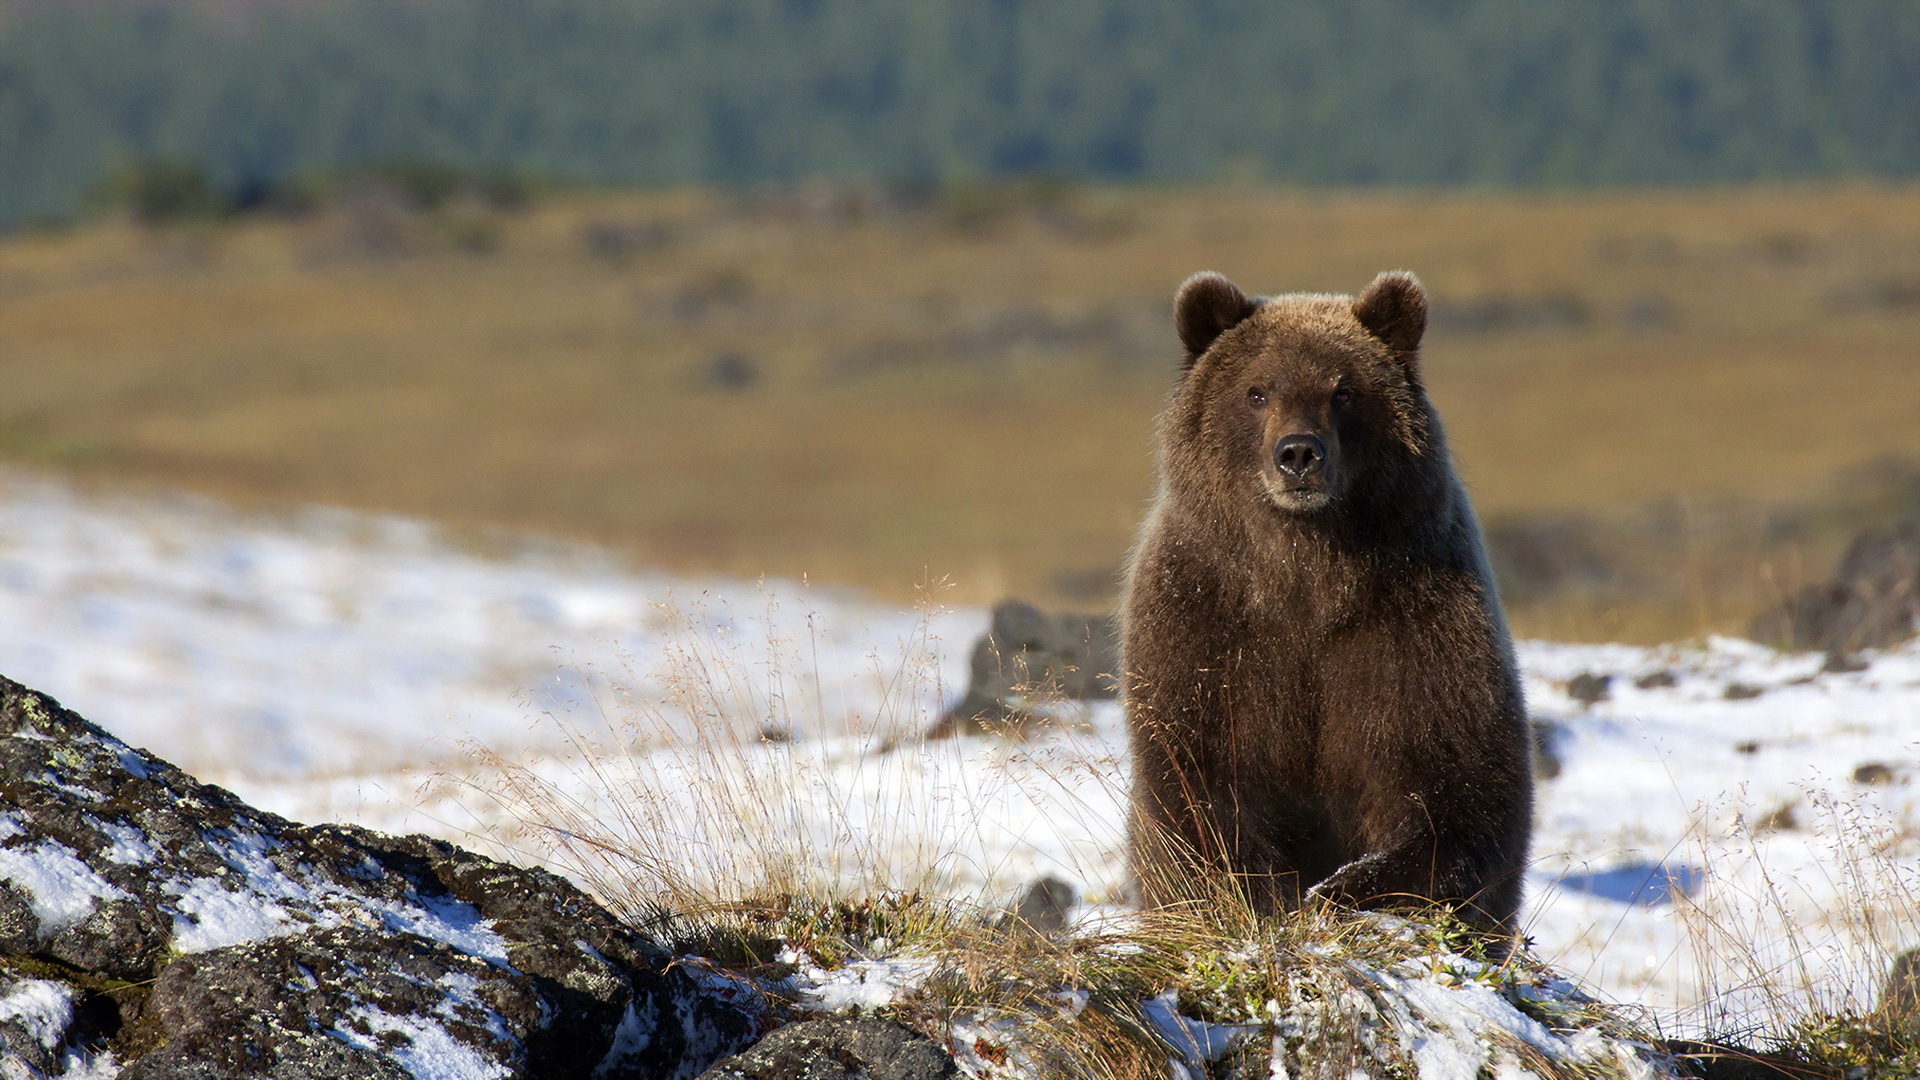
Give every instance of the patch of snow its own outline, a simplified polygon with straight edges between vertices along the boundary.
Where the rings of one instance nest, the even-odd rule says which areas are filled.
[[[1141,1003],[1142,1013],[1166,1042],[1184,1055],[1184,1064],[1205,1073],[1205,1063],[1216,1061],[1230,1053],[1235,1047],[1258,1031],[1258,1025],[1205,1022],[1181,1015],[1178,1011],[1179,998],[1177,993],[1169,991]]]
[[[353,787],[400,770],[417,779],[462,758],[458,741],[473,738],[504,754],[564,750],[568,741],[555,729],[526,721],[544,710],[603,732],[624,706],[603,673],[620,671],[623,655],[656,655],[687,613],[693,631],[709,641],[768,644],[822,659],[824,679],[795,678],[785,692],[825,704],[825,715],[879,717],[898,693],[868,661],[893,655],[917,629],[917,617],[873,608],[835,589],[773,588],[631,571],[606,550],[525,538],[514,558],[486,559],[458,550],[422,521],[318,508],[282,515],[246,514],[208,499],[184,495],[99,495],[28,472],[0,468],[0,672],[49,693],[124,738],[269,810],[283,806],[279,784],[311,777],[349,777]],[[957,637],[969,636],[982,617],[968,612],[938,620]],[[952,695],[965,675],[964,640],[945,668]],[[376,793],[370,798],[383,808],[405,804]],[[909,687],[907,693],[941,698],[938,689]]]
[[[946,1046],[962,1075],[974,1080],[1042,1080],[1046,1074],[1022,1050],[1023,1034],[1019,1026],[1006,1018],[963,1014],[950,1021]],[[1170,1062],[1170,1067],[1179,1068],[1178,1063]]]
[[[157,854],[157,850],[140,830],[120,822],[100,820],[89,815],[85,818],[88,824],[110,840],[109,848],[103,853],[106,859],[119,865],[139,865],[151,862]]]
[[[434,1007],[438,1015],[483,1027],[494,1040],[515,1048],[520,1047],[520,1042],[506,1027],[504,1018],[487,1005],[480,992],[482,982],[475,976],[459,972],[450,972],[442,977],[438,984],[447,991],[447,996]]]
[[[346,1016],[361,1022],[376,1035],[395,1034],[401,1038],[398,1046],[372,1038],[348,1026],[334,1027],[329,1034],[357,1048],[372,1051],[392,1060],[416,1080],[504,1080],[513,1073],[505,1064],[489,1060],[468,1044],[456,1038],[441,1024],[423,1017],[393,1015],[363,1004],[349,1011]]]
[[[99,900],[131,899],[129,894],[110,883],[82,861],[73,850],[52,840],[44,840],[32,847],[0,847],[0,878],[11,882],[24,891],[44,935],[55,933],[82,920],[92,913]]]
[[[507,966],[506,943],[472,906],[450,897],[413,897],[403,902],[351,893],[315,875],[303,881],[291,877],[267,857],[277,842],[255,832],[233,833],[222,830],[207,834],[206,840],[237,873],[231,878],[201,878],[168,882],[163,888],[175,894],[173,947],[188,953],[339,925],[346,920],[376,921],[385,928],[439,941],[500,966]]]
[[[182,953],[194,953],[301,932],[314,924],[297,919],[285,904],[254,891],[234,890],[216,879],[202,878],[170,883],[165,887],[176,894],[172,947]]]
[[[932,958],[905,956],[880,959],[853,959],[834,969],[822,969],[802,959],[792,979],[802,1009],[829,1013],[856,1012],[870,1013],[902,1000],[917,990],[935,971],[937,964]]]
[[[74,990],[63,984],[47,980],[21,979],[13,984],[0,998],[0,1022],[14,1021],[23,1025],[30,1037],[43,1047],[51,1050],[61,1045],[74,1018]]]
[[[637,1003],[629,1003],[616,1029],[608,1052],[594,1070],[593,1077],[623,1074],[629,1070],[630,1063],[638,1058],[651,1045],[659,1020],[656,1004],[649,997],[645,1017],[636,1007]]]
[[[502,968],[508,966],[506,942],[472,906],[451,897],[416,897],[411,905],[382,900],[363,900],[367,909],[378,912],[389,928],[445,943],[464,953],[487,960]]]

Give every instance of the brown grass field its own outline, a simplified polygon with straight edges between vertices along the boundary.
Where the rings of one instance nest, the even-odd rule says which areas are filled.
[[[1606,566],[1584,586],[1515,591],[1515,629],[1527,634],[1650,641],[1741,627],[1770,597],[1825,572],[1850,529],[1892,511],[1861,464],[1920,453],[1920,186],[1871,186],[1548,195],[1071,189],[1011,185],[912,199],[825,189],[753,196],[700,193],[557,193],[513,213],[464,204],[427,214],[370,191],[299,218],[148,228],[121,221],[0,239],[0,457],[106,482],[175,485],[266,506],[315,501],[425,515],[483,533],[499,525],[603,542],[669,568],[844,582],[905,599],[926,579],[950,579],[949,602],[982,603],[1011,592],[1075,607],[1102,605],[1150,489],[1150,422],[1175,372],[1167,301],[1184,275],[1210,267],[1257,291],[1355,291],[1381,268],[1415,269],[1437,298],[1426,371],[1483,518],[1492,526],[1573,522],[1574,545]]]

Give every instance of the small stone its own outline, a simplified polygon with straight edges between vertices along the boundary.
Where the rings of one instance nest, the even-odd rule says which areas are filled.
[[[724,392],[735,393],[749,389],[759,381],[760,373],[758,367],[750,357],[742,353],[729,351],[719,354],[709,361],[704,372],[704,382],[710,387]]]
[[[1735,752],[1745,755],[1750,755],[1757,754],[1762,745],[1757,741],[1751,740],[1737,742],[1734,746]]]
[[[1054,936],[1066,928],[1068,917],[1078,898],[1077,891],[1071,884],[1049,875],[1031,885],[1016,906],[1014,914],[1019,921],[1043,936]]]
[[[1795,814],[1796,804],[1789,802],[1774,809],[1760,819],[1755,826],[1755,832],[1760,833],[1798,831],[1801,827]]]
[[[1663,669],[1637,678],[1634,684],[1637,688],[1644,690],[1667,688],[1675,687],[1678,682],[1677,676],[1669,669]]]
[[[1838,674],[1856,673],[1867,670],[1871,663],[1863,657],[1856,654],[1836,650],[1828,653],[1821,669],[1821,673]]]
[[[1595,703],[1608,700],[1611,696],[1612,675],[1583,672],[1573,677],[1567,684],[1567,692],[1570,697],[1584,705],[1590,706]]]
[[[1730,701],[1742,701],[1757,698],[1765,693],[1765,688],[1760,686],[1746,683],[1735,682],[1727,685],[1723,693],[1724,699]]]
[[[1866,762],[1857,767],[1852,774],[1852,781],[1857,784],[1878,786],[1892,784],[1898,778],[1895,770],[1887,764],[1879,762]]]

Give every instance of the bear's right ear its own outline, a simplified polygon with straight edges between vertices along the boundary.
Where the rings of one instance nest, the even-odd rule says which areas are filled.
[[[1224,332],[1240,323],[1258,308],[1258,302],[1250,299],[1222,275],[1214,272],[1201,272],[1189,277],[1181,286],[1175,299],[1175,324],[1178,335],[1187,352],[1185,366],[1189,367]]]
[[[1392,271],[1379,274],[1352,304],[1352,313],[1366,330],[1389,347],[1402,364],[1411,368],[1427,323],[1428,305],[1426,293],[1415,275],[1407,271]]]

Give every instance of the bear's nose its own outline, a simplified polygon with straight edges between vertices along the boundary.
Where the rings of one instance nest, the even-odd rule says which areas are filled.
[[[1326,448],[1321,439],[1311,434],[1294,434],[1282,438],[1275,447],[1273,456],[1276,468],[1282,473],[1297,478],[1306,478],[1321,470],[1326,458]]]

